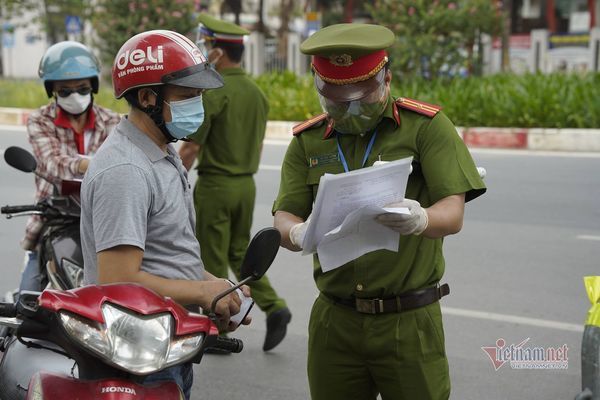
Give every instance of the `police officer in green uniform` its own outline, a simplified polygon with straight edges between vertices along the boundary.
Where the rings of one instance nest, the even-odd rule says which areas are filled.
[[[400,234],[398,251],[379,250],[368,253],[338,268],[325,273],[320,268],[318,256],[314,256],[314,278],[320,293],[313,306],[309,324],[308,375],[312,400],[375,399],[378,393],[385,399],[447,399],[451,393],[439,299],[450,292],[447,285],[440,285],[445,266],[442,250],[443,237],[460,231],[463,222],[464,204],[484,193],[485,188],[468,150],[457,134],[454,126],[437,106],[405,98],[395,98],[390,95],[391,76],[386,49],[395,41],[394,34],[386,27],[364,24],[340,24],[321,29],[301,44],[301,52],[311,55],[315,86],[325,113],[297,126],[283,162],[279,194],[273,206],[274,224],[282,234],[282,246],[298,252],[301,248],[321,176],[326,173],[335,174],[371,166],[378,161],[390,161],[412,156],[414,161],[404,200],[387,206],[409,208],[411,215],[381,214],[376,220]]]
[[[266,97],[257,85],[249,78],[240,65],[244,49],[243,37],[248,31],[234,24],[216,19],[206,14],[200,14],[202,40],[199,47],[205,49],[209,60],[223,77],[225,84],[222,89],[203,93],[205,114],[204,123],[196,133],[189,138],[194,141],[181,146],[180,155],[189,170],[197,156],[198,179],[194,191],[194,198],[197,217],[196,233],[202,249],[202,258],[207,270],[217,277],[228,278],[228,266],[239,279],[239,269],[249,241],[256,191],[253,174],[257,173],[269,108]],[[271,350],[283,340],[291,315],[284,299],[279,297],[266,276],[251,284],[252,296],[259,308],[267,314],[267,331],[263,347],[264,351]]]

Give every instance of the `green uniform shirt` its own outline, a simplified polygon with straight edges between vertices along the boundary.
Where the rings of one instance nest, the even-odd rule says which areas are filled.
[[[203,94],[203,101],[205,112],[205,119],[198,131],[189,138],[203,146],[198,156],[198,172],[223,175],[248,175],[256,173],[259,164],[261,144],[264,138],[269,107],[266,97],[260,89],[247,75],[241,68],[228,68],[219,71],[224,80],[224,87],[216,90],[210,90]]]
[[[390,96],[382,121],[376,127],[377,136],[365,166],[371,166],[376,160],[389,161],[414,156],[413,171],[409,178],[405,198],[418,200],[423,207],[428,207],[443,198],[455,194],[466,193],[466,202],[485,193],[485,185],[480,178],[470,154],[450,120],[441,111],[432,118],[396,106]],[[400,236],[398,252],[380,250],[368,253],[330,272],[323,273],[315,253],[314,277],[318,288],[324,294],[341,298],[360,297],[388,297],[438,283],[444,272],[444,260],[442,250],[442,239],[429,239],[422,236]],[[280,190],[272,211],[286,211],[305,219],[310,215],[318,187],[320,177],[325,173],[340,173],[345,172],[338,156],[335,133],[325,140],[326,120],[308,129],[293,139],[288,148],[282,167]],[[364,135],[342,135],[341,146],[350,170],[359,169],[372,133]],[[399,126],[394,118],[395,107],[401,120]]]

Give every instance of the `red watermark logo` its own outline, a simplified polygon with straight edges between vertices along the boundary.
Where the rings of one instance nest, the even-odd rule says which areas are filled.
[[[489,358],[492,363],[495,370],[496,371],[506,364],[509,364],[512,369],[568,369],[568,346],[565,344],[558,347],[539,347],[525,346],[531,340],[528,338],[519,343],[507,345],[505,339],[499,338],[494,347],[490,347],[482,346],[481,348]]]

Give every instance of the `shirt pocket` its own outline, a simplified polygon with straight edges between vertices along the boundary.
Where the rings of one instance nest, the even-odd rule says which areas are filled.
[[[396,149],[395,151],[387,152],[383,151],[373,157],[374,159],[371,160],[371,165],[376,161],[394,161],[410,157],[413,157],[413,163],[418,159],[418,155],[408,150],[400,150]]]
[[[322,166],[309,168],[306,181],[307,186],[311,187],[313,196],[313,202],[316,198],[320,177],[327,173],[332,174],[338,174],[344,172],[342,165],[328,165],[326,166]]]
[[[376,157],[382,161],[394,161],[404,159],[412,156],[413,158],[411,165],[412,166],[412,170],[409,176],[405,197],[411,199],[418,199],[426,188],[426,184],[423,173],[421,164],[419,160],[418,155],[408,150],[403,151],[383,152]]]

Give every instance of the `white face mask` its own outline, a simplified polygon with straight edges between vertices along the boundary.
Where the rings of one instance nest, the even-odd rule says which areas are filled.
[[[65,97],[56,96],[56,102],[59,107],[68,113],[73,115],[77,115],[83,113],[89,106],[91,102],[91,94],[83,95],[76,92],[69,94],[69,96]]]

